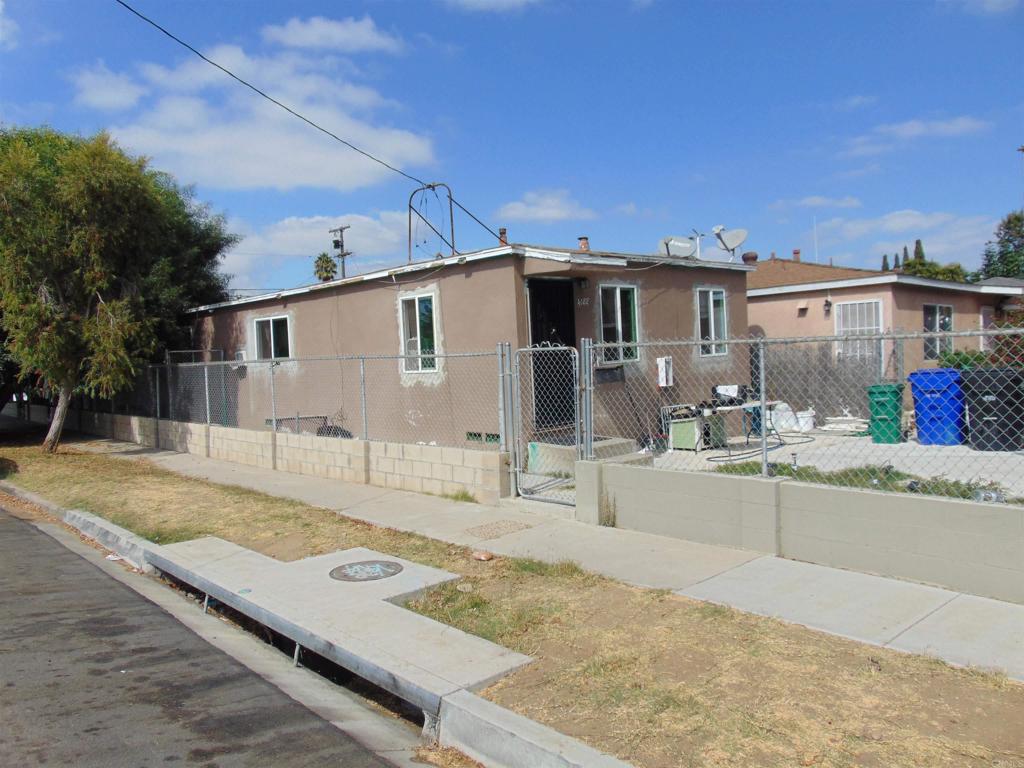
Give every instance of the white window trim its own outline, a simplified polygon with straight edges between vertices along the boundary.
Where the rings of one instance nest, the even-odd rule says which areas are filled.
[[[399,330],[401,356],[400,365],[402,374],[419,375],[423,374],[436,375],[440,369],[440,360],[439,355],[441,355],[438,316],[439,302],[435,291],[419,291],[399,295],[398,300]],[[434,367],[428,369],[422,368],[422,357],[416,357],[417,369],[410,369],[406,367],[408,353],[404,309],[404,302],[415,300],[416,304],[416,311],[417,333],[419,333],[418,321],[419,315],[419,299],[429,297],[432,301],[432,319],[435,348],[433,352],[434,362]],[[422,354],[419,336],[417,336],[417,356]]]
[[[832,313],[834,317],[834,335],[838,336],[842,335],[839,326],[839,318],[840,316],[839,307],[844,306],[860,304],[873,303],[877,305],[878,309],[878,331],[873,332],[881,334],[885,329],[884,310],[884,302],[880,299],[864,299],[862,300],[856,300],[835,302],[832,307]]]
[[[979,318],[979,329],[983,332],[990,329],[985,326],[985,311],[988,310],[991,314],[993,324],[992,328],[995,328],[996,308],[994,305],[984,305],[979,308],[978,320]],[[988,341],[991,338],[983,335],[979,337],[979,347],[981,351],[988,351]]]
[[[604,344],[603,294],[604,288],[627,289],[633,291],[634,301],[634,323],[636,334],[636,342],[628,343],[622,341],[622,327],[621,296],[620,290],[615,291],[615,307],[617,346],[618,358],[611,360],[607,360],[602,353],[599,365],[616,366],[626,363],[635,363],[639,361],[641,356],[640,337],[640,314],[639,289],[638,285],[622,282],[604,282],[598,284],[598,309],[597,313],[598,337]],[[624,346],[634,346],[637,355],[630,359],[623,358],[621,354]]]
[[[950,316],[950,328],[948,332],[953,332],[955,329],[955,314],[954,305],[928,302],[922,304],[922,329],[924,325],[924,312],[927,307],[935,307],[939,309],[948,308]],[[947,340],[949,344],[949,351],[953,351],[955,345],[952,338],[948,337],[946,339],[940,338],[933,339],[939,344],[938,354],[933,358],[929,358],[926,353],[924,359],[927,361],[937,360],[943,351],[942,343]],[[937,324],[941,315],[937,312],[936,317]],[[923,331],[926,332],[941,332],[937,327],[935,331]],[[928,340],[925,340],[926,347]]]
[[[254,343],[253,354],[255,360],[284,360],[293,358],[293,339],[291,318],[288,314],[270,316],[253,318],[253,339]],[[274,341],[273,320],[285,319],[287,323],[288,349],[289,355],[286,357],[273,357]],[[258,323],[264,321],[270,322],[271,334],[271,357],[263,358],[259,357],[259,340]]]
[[[729,339],[729,321],[728,292],[724,286],[714,285],[695,286],[694,307],[698,344],[698,353],[700,358],[723,357],[728,355],[730,345],[726,343]],[[721,292],[723,296],[724,321],[725,325],[724,334],[720,339],[712,339],[706,342],[700,335],[700,293],[705,292],[712,293],[716,291]],[[709,320],[714,330],[713,297],[709,297]],[[715,351],[715,347],[719,345],[723,347],[722,351]],[[710,351],[704,352],[705,346],[710,347]]]

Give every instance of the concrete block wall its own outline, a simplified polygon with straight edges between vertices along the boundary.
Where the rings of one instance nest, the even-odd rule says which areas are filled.
[[[442,495],[466,491],[482,503],[494,504],[501,497],[510,495],[509,455],[503,452],[387,442],[370,442],[368,453],[368,482],[372,485]]]
[[[150,417],[145,417],[121,415],[110,416],[110,436],[114,439],[127,442],[132,442],[145,446],[152,447],[156,446],[157,428],[155,420]]]
[[[159,424],[159,448],[167,450],[172,450],[183,453],[206,455],[208,443],[208,428],[206,424],[199,424],[161,420]]]
[[[780,484],[781,554],[795,559],[940,585],[975,594],[1024,604],[1024,507],[890,493],[838,489],[788,481]]]
[[[368,444],[361,440],[286,433],[279,433],[276,437],[277,469],[297,473],[364,484],[368,482]],[[269,438],[271,433],[263,433]]]
[[[982,503],[909,494],[836,488],[781,479],[695,473],[595,462],[578,462],[576,469],[577,500],[576,519],[595,524],[613,524],[617,527],[750,550],[825,565],[938,585],[973,594],[1024,604],[1024,506]]]
[[[273,434],[268,431],[238,429],[211,425],[209,429],[209,457],[269,469],[273,467]]]

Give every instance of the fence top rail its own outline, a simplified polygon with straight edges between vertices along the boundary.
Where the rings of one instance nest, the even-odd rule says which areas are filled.
[[[434,359],[497,358],[496,350],[472,352],[406,354],[355,354],[259,359],[232,360],[160,364],[150,364],[152,368],[174,367],[179,368],[196,368],[226,366],[233,367],[255,365],[270,366],[279,364],[311,362],[335,362],[381,360],[399,361],[424,358]]]
[[[633,342],[594,342],[591,347],[596,350],[641,347],[715,345],[787,344],[815,342],[841,342],[853,340],[878,340],[882,341],[947,338],[1017,337],[1024,336],[1024,328],[994,328],[958,331],[914,332],[902,331],[855,333],[840,335],[781,337],[740,336],[723,339],[674,339],[648,340]]]

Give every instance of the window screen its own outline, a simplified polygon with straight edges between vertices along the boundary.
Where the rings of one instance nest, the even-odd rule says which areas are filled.
[[[858,302],[845,302],[835,304],[837,336],[863,336],[869,334],[879,334],[881,330],[881,302],[876,300]],[[843,358],[862,359],[879,356],[881,347],[881,340],[866,338],[840,342],[838,346],[838,354]]]
[[[619,346],[605,348],[603,356],[605,361],[612,362],[637,359],[639,349],[635,346],[627,346],[638,342],[638,333],[636,288],[629,286],[605,286],[600,289],[602,342]]]
[[[948,332],[953,330],[953,307],[948,305],[924,304],[923,309],[923,329],[927,332]],[[929,360],[935,360],[944,352],[952,351],[954,340],[950,337],[940,337],[924,339],[924,359]]]
[[[720,342],[728,338],[725,298],[725,292],[721,289],[699,289],[698,294],[698,314],[699,332],[701,341]],[[723,343],[701,344],[700,351],[701,356],[720,355],[727,353],[727,345]]]
[[[289,330],[289,319],[284,317],[257,320],[255,324],[256,332],[256,353],[258,359],[277,359],[290,357]]]
[[[408,372],[436,370],[436,358],[427,356],[436,352],[436,336],[434,318],[434,304],[432,296],[421,296],[402,300],[401,304],[403,340],[404,370]]]

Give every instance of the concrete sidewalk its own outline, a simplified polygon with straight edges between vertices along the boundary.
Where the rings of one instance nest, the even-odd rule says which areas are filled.
[[[768,556],[757,553],[617,529],[592,526],[563,518],[566,508],[524,500],[506,501],[497,506],[455,502],[437,497],[292,474],[105,440],[87,440],[75,446],[127,458],[144,458],[177,473],[293,499],[378,525],[504,554],[550,561],[573,560],[588,570],[635,585],[658,588],[776,618],[872,644],[938,657],[954,664],[1000,670],[1017,680],[1024,680],[1024,606],[914,583]]]

